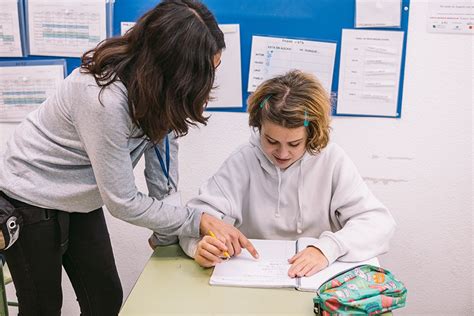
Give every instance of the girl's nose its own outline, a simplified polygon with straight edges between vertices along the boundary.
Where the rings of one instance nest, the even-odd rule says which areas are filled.
[[[284,147],[280,147],[277,152],[278,158],[283,159],[285,159],[289,158],[289,151],[288,149]]]

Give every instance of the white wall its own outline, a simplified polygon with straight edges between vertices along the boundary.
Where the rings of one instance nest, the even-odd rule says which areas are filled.
[[[473,36],[463,35],[429,34],[425,30],[425,17],[428,11],[428,2],[412,0],[411,6],[402,115],[401,119],[353,118],[334,118],[332,136],[350,155],[373,191],[391,210],[399,226],[389,253],[381,257],[382,264],[393,272],[408,288],[408,304],[396,315],[473,315],[473,307],[473,224],[474,182],[472,171],[474,167],[473,123]],[[213,113],[207,127],[193,131],[181,141],[180,161],[181,187],[185,197],[192,197],[202,182],[214,172],[232,150],[248,139],[247,116],[241,113]],[[146,241],[148,234],[146,230],[109,218],[108,220],[118,267],[126,295],[130,291],[150,254]],[[65,292],[64,315],[78,315],[73,293],[69,287]],[[14,126],[0,123],[0,146],[4,144]],[[136,169],[137,185],[145,190],[142,172],[143,164]],[[156,299],[151,292],[150,299]]]

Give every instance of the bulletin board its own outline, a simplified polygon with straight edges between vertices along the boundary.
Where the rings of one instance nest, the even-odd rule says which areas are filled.
[[[217,18],[219,24],[240,24],[242,89],[244,106],[249,94],[247,90],[252,39],[252,35],[260,35],[333,42],[337,43],[335,63],[331,91],[333,98],[333,107],[337,107],[337,98],[342,29],[354,29],[355,17],[355,0],[246,0],[204,0],[204,2]],[[114,29],[116,33],[120,30],[120,21],[134,21],[141,15],[156,4],[156,1],[144,0],[127,1],[117,0],[115,4],[115,10]],[[397,114],[393,117],[400,117],[402,103],[404,70],[409,11],[409,0],[402,0],[400,28],[369,28],[373,30],[397,30],[404,31],[403,48],[397,106]],[[246,112],[246,106],[240,108],[224,109],[217,109],[221,111],[229,111]],[[334,110],[333,115],[337,115]]]
[[[341,38],[343,29],[354,29],[355,19],[355,0],[231,0],[202,0],[216,17],[219,24],[240,24],[240,32],[242,88],[242,94],[243,106],[232,108],[211,109],[216,111],[237,112],[246,112],[245,104],[249,94],[247,91],[251,53],[252,36],[256,35],[329,42],[333,42],[337,44],[331,92],[333,99],[333,109],[337,107],[340,56],[341,50]],[[148,10],[155,6],[159,2],[156,0],[116,0],[114,5],[113,22],[113,35],[120,35],[120,28],[121,22],[131,22],[135,21]],[[370,30],[391,30],[404,32],[403,45],[397,102],[397,114],[389,117],[401,117],[405,60],[409,11],[409,0],[402,0],[400,28],[370,28]],[[79,58],[66,58],[68,74],[81,64]],[[47,57],[31,57],[17,58],[14,60],[52,59]],[[11,58],[0,58],[0,60],[11,60]],[[332,115],[338,115],[334,110]]]

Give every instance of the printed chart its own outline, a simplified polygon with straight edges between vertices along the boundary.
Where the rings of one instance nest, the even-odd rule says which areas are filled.
[[[79,57],[85,52],[94,47],[102,40],[106,38],[106,7],[105,0],[99,1],[80,1],[58,2],[40,0],[30,0],[28,6],[29,43],[31,55],[39,55],[60,56]]]
[[[0,3],[2,8],[0,12],[0,57],[22,57],[22,48],[21,44],[19,16],[18,8],[18,4],[17,0],[0,0]]]
[[[317,77],[327,91],[331,91],[336,48],[336,43],[323,42],[295,39],[256,36],[252,36],[252,45],[249,75],[248,91],[253,92],[264,80],[277,75],[281,75],[291,70],[296,69],[311,73]]]
[[[58,85],[64,78],[64,65],[47,65],[45,66],[29,66],[7,67],[0,67],[0,121],[5,122],[18,122],[25,118],[27,114],[35,109],[41,104],[54,92]]]

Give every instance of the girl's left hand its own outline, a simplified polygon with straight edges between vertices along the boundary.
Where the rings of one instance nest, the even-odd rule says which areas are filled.
[[[319,249],[315,247],[310,246],[305,249],[299,252],[294,256],[287,261],[292,265],[288,271],[288,275],[293,278],[295,277],[310,276],[323,269],[328,266],[328,261],[324,255]]]

